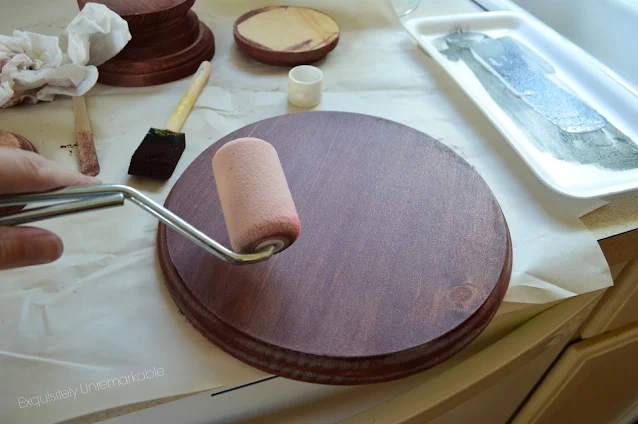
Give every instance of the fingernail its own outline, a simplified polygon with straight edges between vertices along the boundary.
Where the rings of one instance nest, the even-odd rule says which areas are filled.
[[[35,227],[0,227],[0,270],[49,263],[58,259],[63,254],[63,245],[61,239],[56,235],[46,230]]]
[[[28,228],[26,234],[28,237],[33,239],[28,248],[26,256],[28,260],[34,260],[38,263],[48,263],[57,259],[63,254],[63,244],[59,237],[52,233],[38,228]]]

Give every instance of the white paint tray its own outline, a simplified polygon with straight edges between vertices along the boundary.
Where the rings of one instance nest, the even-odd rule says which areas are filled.
[[[547,26],[516,12],[486,12],[471,14],[409,19],[405,24],[407,30],[420,46],[450,75],[496,127],[537,176],[549,187],[569,197],[584,198],[599,197],[638,189],[638,98],[611,78],[599,68],[587,53]],[[441,37],[457,34],[467,37],[469,33],[479,33],[492,39],[510,38],[540,57],[543,71],[551,82],[539,84],[540,90],[521,92],[488,70],[484,57],[477,58],[476,50],[470,46],[461,56],[455,56],[446,47],[455,44],[441,43]],[[573,133],[583,127],[556,124],[557,120],[547,119],[552,114],[544,114],[529,106],[528,102],[547,103],[547,99],[563,99],[563,92],[556,96],[555,86],[576,100],[576,104],[585,105],[583,110],[596,113],[576,114],[574,119],[587,119],[597,115],[596,121],[601,128],[584,135]],[[557,111],[573,109],[558,107],[554,104],[549,110]],[[524,87],[530,80],[518,78]],[[548,92],[542,87],[550,87]],[[476,64],[481,64],[483,71]]]

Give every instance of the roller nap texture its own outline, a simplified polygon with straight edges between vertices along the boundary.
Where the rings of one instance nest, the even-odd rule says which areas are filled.
[[[227,143],[218,150],[212,160],[213,172],[232,249],[240,253],[252,253],[270,244],[276,245],[275,252],[284,250],[296,240],[300,233],[300,223],[288,184],[276,150],[272,145],[260,139],[248,137],[237,139]]]

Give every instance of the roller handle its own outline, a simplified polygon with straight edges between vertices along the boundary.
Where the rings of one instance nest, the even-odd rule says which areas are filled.
[[[109,207],[123,205],[125,199],[130,201],[142,209],[157,218],[168,227],[176,231],[219,259],[234,265],[243,265],[255,263],[267,260],[275,253],[275,247],[271,245],[258,252],[246,254],[238,253],[228,249],[170,211],[152,200],[135,189],[124,185],[89,185],[68,187],[44,193],[38,193],[20,194],[5,196],[0,195],[0,207],[16,205],[23,205],[38,202],[46,202],[63,201],[54,205],[34,208],[6,215],[0,216],[0,226],[7,225],[17,225],[38,221],[49,218]]]
[[[192,107],[196,101],[203,88],[206,84],[211,71],[211,63],[208,61],[204,61],[200,65],[187,90],[182,97],[166,126],[165,129],[179,133]]]

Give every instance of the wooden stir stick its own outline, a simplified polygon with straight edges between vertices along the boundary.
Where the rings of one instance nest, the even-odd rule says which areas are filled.
[[[81,172],[86,175],[95,176],[99,174],[100,170],[99,162],[95,148],[92,131],[89,120],[84,96],[73,97],[73,105],[75,117],[76,133],[76,139],[78,146],[78,156],[79,156]]]

